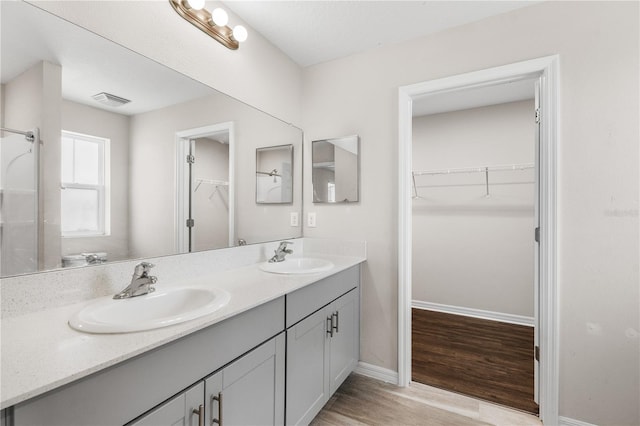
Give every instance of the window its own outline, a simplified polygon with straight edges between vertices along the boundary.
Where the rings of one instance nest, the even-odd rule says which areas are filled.
[[[330,202],[336,202],[335,195],[336,197],[335,190],[335,183],[333,182],[328,182],[327,185],[327,201]]]
[[[109,204],[108,200],[109,164],[109,139],[63,131],[61,142],[61,231],[63,237],[76,237],[109,235]]]

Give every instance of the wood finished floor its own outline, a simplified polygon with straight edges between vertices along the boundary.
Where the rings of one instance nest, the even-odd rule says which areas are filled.
[[[349,426],[376,425],[399,426],[436,426],[440,425],[459,426],[471,425],[518,426],[542,426],[538,417],[522,412],[418,383],[414,383],[405,389],[357,374],[351,374],[312,422],[310,426]]]
[[[533,327],[510,324],[419,309],[412,309],[412,380],[417,382],[460,393],[533,413],[538,415],[538,405],[533,401],[534,385],[533,336]]]

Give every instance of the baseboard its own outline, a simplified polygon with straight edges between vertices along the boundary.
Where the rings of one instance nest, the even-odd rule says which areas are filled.
[[[422,309],[446,313],[459,315],[508,323],[513,324],[533,327],[535,323],[534,318],[525,316],[503,313],[482,310],[449,305],[413,300],[412,301],[412,308]]]
[[[354,372],[359,374],[392,384],[398,384],[398,373],[392,370],[366,363],[360,361],[356,367]]]
[[[570,418],[560,416],[558,419],[559,421],[559,425],[562,426],[596,426],[596,425],[578,420]]]

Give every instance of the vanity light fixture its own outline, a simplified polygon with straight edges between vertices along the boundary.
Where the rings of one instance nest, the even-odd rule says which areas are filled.
[[[205,0],[169,0],[172,6],[180,16],[228,48],[234,50],[238,49],[240,42],[244,42],[248,36],[246,28],[241,25],[235,25],[232,30],[228,25],[228,15],[224,9],[217,8],[210,12],[204,8]]]

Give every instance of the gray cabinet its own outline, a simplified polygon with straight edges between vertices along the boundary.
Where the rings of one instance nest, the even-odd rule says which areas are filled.
[[[329,377],[330,381],[329,386],[330,396],[334,393],[355,368],[357,364],[359,356],[359,295],[356,288],[334,302],[330,307],[332,318],[332,325],[334,332],[329,341]]]
[[[227,426],[260,425],[284,425],[285,363],[285,337],[283,333],[244,356],[205,380],[206,410],[206,424],[223,424]]]
[[[240,359],[262,343],[278,337],[283,340],[285,300],[281,297],[143,354],[43,395],[14,406],[11,426],[57,425],[62,426],[109,426],[126,424],[154,407],[159,407],[179,392],[202,380],[212,373]]]
[[[139,419],[129,424],[129,426],[148,426],[171,425],[197,426],[201,423],[199,417],[204,415],[203,409],[204,383],[200,382],[186,391],[181,393],[165,403],[161,405]]]
[[[311,421],[346,378],[356,367],[359,355],[359,288],[354,288],[334,301],[287,329],[287,386],[286,421],[288,425],[306,425]]]
[[[222,424],[226,426],[266,425],[283,425],[284,419],[285,334],[282,333],[236,360],[230,364],[132,422],[127,426],[171,426],[176,424],[190,426]]]

